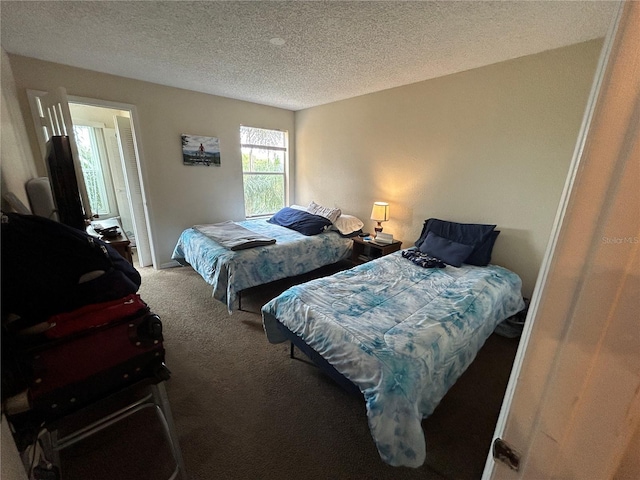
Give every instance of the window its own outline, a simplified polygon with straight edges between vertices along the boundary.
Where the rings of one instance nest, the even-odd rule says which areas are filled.
[[[83,125],[74,125],[73,128],[81,166],[91,207],[92,213],[104,217],[117,216],[117,211],[107,158],[102,129]]]
[[[286,200],[286,186],[287,156],[288,152],[286,132],[242,126],[240,130],[245,208],[245,217],[252,217],[273,214],[285,206]]]

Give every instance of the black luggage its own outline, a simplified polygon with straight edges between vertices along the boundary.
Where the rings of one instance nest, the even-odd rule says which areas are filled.
[[[87,233],[43,217],[10,213],[2,215],[1,237],[2,245],[1,259],[2,271],[2,309],[3,321],[9,316],[21,318],[25,321],[38,322],[58,313],[77,309],[84,305],[117,299],[136,292],[142,280],[137,270],[109,245]]]
[[[112,247],[86,233],[45,218],[27,215],[7,214],[2,219],[2,403],[30,479],[59,479],[62,450],[147,407],[153,407],[167,437],[176,466],[170,478],[186,475],[164,385],[170,374],[164,363],[165,356],[161,321],[136,293],[141,283],[140,274]],[[58,434],[79,421],[90,419],[95,412],[113,406],[113,398],[138,393],[140,389],[152,391],[123,407],[113,411],[71,433]]]
[[[143,379],[159,382],[170,377],[164,363],[164,353],[161,321],[137,295],[141,280],[139,273],[111,247],[84,232],[39,216],[8,214],[3,216],[2,229],[2,398],[6,412],[13,424],[28,436],[43,423],[50,422]]]

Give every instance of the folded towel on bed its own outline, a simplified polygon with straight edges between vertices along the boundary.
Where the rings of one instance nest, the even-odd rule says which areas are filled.
[[[193,228],[225,247],[231,250],[239,250],[261,246],[270,245],[276,243],[275,239],[261,235],[243,227],[231,221],[221,223],[202,225],[195,225]]]

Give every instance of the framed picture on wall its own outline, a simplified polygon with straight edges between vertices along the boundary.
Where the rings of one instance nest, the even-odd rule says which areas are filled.
[[[219,143],[218,137],[211,137],[183,134],[181,135],[182,141],[183,164],[188,165],[221,166],[221,161]]]

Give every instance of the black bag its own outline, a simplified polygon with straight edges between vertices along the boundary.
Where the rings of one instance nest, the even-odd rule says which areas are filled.
[[[2,306],[3,324],[9,315],[35,323],[59,313],[71,311],[88,304],[109,301],[137,292],[142,279],[136,269],[114,249],[100,240],[84,232],[55,221],[40,216],[9,213],[3,215],[1,230],[2,250],[1,254]]]

